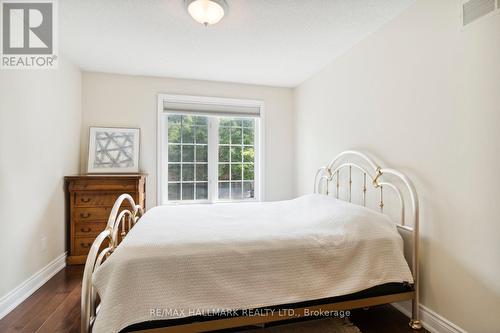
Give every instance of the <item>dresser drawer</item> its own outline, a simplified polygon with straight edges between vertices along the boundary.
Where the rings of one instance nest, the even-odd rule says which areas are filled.
[[[74,203],[75,207],[100,207],[98,206],[112,207],[118,198],[123,192],[110,193],[104,192],[92,192],[82,191],[74,194]],[[136,193],[128,193],[133,197],[134,201],[138,203]],[[131,207],[127,200],[123,202],[122,207]]]
[[[69,186],[69,191],[110,191],[127,192],[131,191],[135,192],[137,189],[137,181],[133,179],[104,179],[81,179],[73,181]]]
[[[111,207],[89,207],[85,208],[75,208],[73,217],[75,222],[106,222],[108,219],[111,211]]]
[[[119,194],[109,193],[89,192],[84,191],[75,193],[74,198],[74,205],[77,207],[85,207],[106,206],[112,206],[116,200],[119,196]]]
[[[76,236],[81,237],[96,236],[106,228],[106,222],[77,222],[74,226],[74,231]]]
[[[75,237],[74,248],[74,255],[86,255],[88,254],[93,243],[95,239],[95,237]],[[100,250],[100,251],[108,246],[109,242],[107,239],[102,243]]]

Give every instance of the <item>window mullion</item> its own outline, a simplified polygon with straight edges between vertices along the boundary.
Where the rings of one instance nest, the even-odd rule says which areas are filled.
[[[217,200],[218,196],[218,124],[217,117],[209,117],[208,120],[209,127],[208,132],[208,187],[209,194],[208,197],[209,201],[213,203]]]
[[[241,147],[241,158],[240,156],[241,168],[240,174],[241,180],[240,182],[241,186],[241,198],[244,199],[244,166],[245,168],[244,161],[244,147],[245,149],[244,142],[244,134],[243,123],[241,126],[241,139],[240,143]]]
[[[184,167],[183,160],[184,149],[183,136],[183,118],[181,118],[180,127],[180,145],[181,149],[180,162],[180,177],[179,182],[180,182],[179,200],[182,200],[183,198],[183,171]]]
[[[169,149],[168,140],[169,131],[168,128],[168,117],[163,115],[160,118],[161,123],[160,125],[162,130],[165,131],[165,135],[162,135],[160,142],[161,146],[161,150],[160,150],[162,158],[161,159],[161,169],[166,170],[165,175],[162,171],[159,175],[162,187],[161,192],[161,204],[164,204],[167,200],[169,192],[168,191],[168,174],[169,170],[168,159],[168,147]]]

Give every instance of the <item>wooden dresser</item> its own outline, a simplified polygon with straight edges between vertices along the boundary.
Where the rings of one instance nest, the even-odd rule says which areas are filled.
[[[134,199],[134,201],[145,209],[145,174],[127,174],[125,175],[87,175],[69,176],[65,177],[65,182],[69,207],[68,214],[68,239],[67,244],[69,248],[67,260],[67,264],[71,265],[78,264],[84,264],[90,248],[96,236],[105,229],[111,209],[115,201],[121,194],[126,193],[130,194]],[[126,208],[125,203],[122,208]]]

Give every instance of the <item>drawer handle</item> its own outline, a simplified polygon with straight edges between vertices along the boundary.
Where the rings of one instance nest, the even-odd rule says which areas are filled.
[[[91,198],[86,197],[82,197],[81,200],[81,202],[86,203],[90,202],[91,200]]]
[[[91,231],[91,228],[83,228],[83,227],[79,230],[81,230],[81,232],[87,233]]]
[[[92,244],[90,243],[80,243],[81,247],[84,248],[90,248]]]
[[[84,213],[80,213],[80,217],[82,218],[86,218],[90,217],[90,213],[86,212]]]

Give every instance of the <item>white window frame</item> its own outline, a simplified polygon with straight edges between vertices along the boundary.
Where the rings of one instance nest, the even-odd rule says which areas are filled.
[[[158,96],[157,129],[157,168],[156,173],[157,179],[156,183],[157,189],[157,205],[176,204],[191,204],[229,202],[240,202],[263,201],[265,192],[264,187],[264,167],[265,145],[264,138],[265,120],[264,105],[263,101],[256,100],[184,95],[177,95],[160,93]],[[208,106],[221,107],[228,109],[242,107],[258,108],[259,112],[259,116],[255,118],[255,132],[254,145],[256,149],[254,167],[254,198],[250,199],[234,200],[218,200],[218,162],[215,162],[216,168],[208,162],[208,200],[168,200],[168,187],[167,176],[168,156],[167,148],[168,136],[167,116],[170,114],[187,114],[205,116],[209,116],[208,153],[208,161],[218,161],[218,123],[215,117],[222,116],[221,114],[211,114],[210,111],[202,111],[198,112],[194,111],[185,112],[181,111],[165,111],[164,106],[165,102],[172,103],[188,103],[192,105],[197,105],[206,110]],[[245,117],[245,115],[240,115],[236,112],[229,112],[223,115],[229,117]]]

